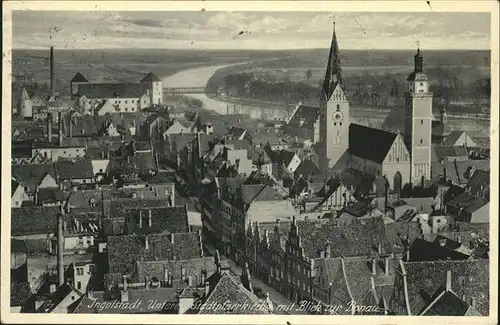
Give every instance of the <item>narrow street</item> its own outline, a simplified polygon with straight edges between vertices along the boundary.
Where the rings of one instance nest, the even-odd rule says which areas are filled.
[[[309,313],[305,312],[296,310],[297,308],[293,311],[276,311],[277,305],[282,305],[289,306],[293,304],[293,302],[281,293],[268,285],[256,277],[255,275],[251,274],[252,278],[252,286],[261,288],[263,293],[269,293],[270,298],[274,305],[275,309],[275,314],[297,314],[306,315]],[[235,275],[240,276],[242,273],[242,268],[239,266],[232,260],[224,255],[219,253],[220,258],[227,261],[230,267],[230,271]],[[211,246],[205,244],[205,247],[211,255],[215,255],[215,249]],[[294,306],[298,307],[297,302]]]

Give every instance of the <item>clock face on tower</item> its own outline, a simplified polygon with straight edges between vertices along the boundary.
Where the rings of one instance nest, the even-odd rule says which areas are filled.
[[[339,111],[337,111],[333,113],[332,117],[335,122],[342,122],[343,118],[343,114]]]

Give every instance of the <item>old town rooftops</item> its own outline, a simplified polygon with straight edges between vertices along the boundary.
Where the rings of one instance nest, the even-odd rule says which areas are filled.
[[[476,309],[483,315],[489,315],[489,260],[480,259],[476,260],[453,261],[453,260],[442,261],[422,262],[401,262],[398,268],[399,272],[406,276],[406,283],[411,284],[407,286],[407,298],[408,304],[406,307],[410,310],[412,315],[417,315],[422,312],[428,303],[424,297],[432,297],[439,288],[445,286],[447,282],[447,272],[450,271],[451,279],[451,290],[460,297],[464,296],[467,299],[475,298],[477,300]]]
[[[177,259],[181,260],[201,257],[201,247],[199,233],[177,233],[175,234],[164,234],[136,235],[129,235],[109,236],[107,248],[109,257],[109,268],[111,273],[133,274],[135,263],[142,260],[147,261]]]
[[[331,257],[370,255],[378,252],[379,244],[384,252],[393,252],[387,237],[386,231],[382,218],[372,219],[354,221],[346,226],[341,226],[334,220],[305,220],[297,221],[298,232],[301,240],[301,246],[306,257],[312,258],[316,258],[320,256],[320,252],[325,250],[327,243],[331,243]]]

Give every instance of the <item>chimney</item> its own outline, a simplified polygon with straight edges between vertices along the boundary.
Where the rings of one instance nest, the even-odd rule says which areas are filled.
[[[125,275],[122,276],[123,291],[127,291],[128,287],[127,276]]]
[[[58,112],[58,137],[59,135],[58,143],[59,147],[62,147],[63,138],[62,127],[62,116],[61,112]]]
[[[92,300],[94,299],[94,293],[92,289],[89,289],[87,293],[88,298]]]
[[[71,113],[68,113],[69,121],[69,138],[72,138],[73,132],[73,116],[72,118]]]
[[[205,283],[205,296],[206,298],[209,294],[210,290],[209,282],[207,280]]]
[[[169,271],[166,267],[164,270],[164,280],[167,285],[169,285]]]
[[[47,115],[47,140],[49,143],[52,142],[52,115],[53,114],[49,113]]]
[[[186,270],[184,266],[181,266],[181,281],[185,281],[186,279]]]
[[[55,94],[55,72],[54,51],[53,47],[50,47],[50,87],[51,95]]]
[[[145,237],[145,249],[148,250],[149,248],[149,243],[147,235]]]
[[[64,210],[63,206],[61,206],[61,210],[58,214],[57,227],[57,265],[58,281],[58,285],[61,286],[65,283],[64,269],[63,252],[64,247],[63,220],[63,216]]]
[[[379,241],[378,246],[378,254],[382,254],[383,253],[382,249],[382,245]]]
[[[152,226],[152,212],[150,208],[148,211],[148,223],[150,229]]]
[[[145,276],[144,279],[144,288],[147,289],[148,289],[149,285],[149,280],[148,276]]]
[[[475,309],[477,305],[477,299],[475,298],[471,298],[471,301],[470,306],[474,307]]]
[[[447,180],[447,170],[445,166],[443,169],[443,176],[445,183]]]
[[[38,203],[39,199],[38,201],[39,190],[39,186],[37,185],[35,186],[34,197],[34,205],[38,205],[39,201]]]
[[[374,257],[374,259],[372,259],[372,274],[375,275],[377,274],[377,269],[376,271],[377,265],[377,261]]]
[[[193,278],[190,274],[190,276],[188,276],[188,286],[191,287],[193,286]]]
[[[122,292],[121,290],[121,302],[128,302],[129,298],[129,296],[128,291],[123,290]]]
[[[451,282],[452,280],[451,271],[449,271],[451,270],[447,271],[446,278],[446,291],[451,291]]]
[[[170,236],[171,245],[172,244],[174,244],[174,234],[173,232]]]
[[[421,187],[424,188],[424,181],[425,179],[423,175],[422,174],[421,181]]]
[[[56,285],[55,283],[51,283],[49,286],[49,293],[51,294],[55,292],[56,290]]]
[[[142,224],[143,222],[142,218],[143,220],[142,212],[144,211],[140,210],[139,213],[139,228],[142,228],[143,226]]]
[[[326,249],[325,254],[325,258],[330,258],[331,256],[331,247],[330,243],[328,243]]]
[[[206,279],[205,272],[202,272],[201,275],[201,285],[202,285],[204,284]]]
[[[387,255],[387,257],[385,257],[385,274],[388,275],[389,275],[390,271],[390,259]]]

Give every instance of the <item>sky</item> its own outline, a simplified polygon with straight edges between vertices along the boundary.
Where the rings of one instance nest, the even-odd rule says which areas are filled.
[[[438,12],[412,13],[340,12],[336,13],[324,12],[235,12],[167,11],[159,12],[129,11],[125,12],[109,11],[13,11],[12,16],[12,36],[14,49],[45,49],[50,46],[71,49],[132,48],[185,49],[292,49],[327,48],[330,44],[334,18],[339,45],[343,49],[414,49],[418,41],[422,49],[490,49],[490,13],[449,13]]]

